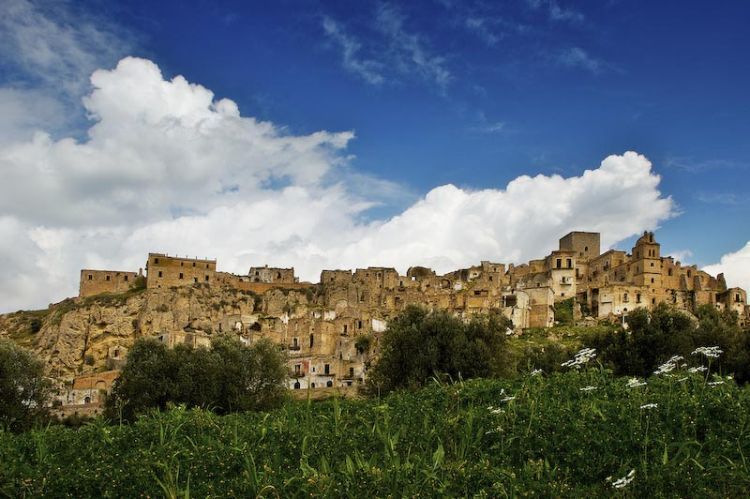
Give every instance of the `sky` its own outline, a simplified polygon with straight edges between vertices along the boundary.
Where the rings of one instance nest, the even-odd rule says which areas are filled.
[[[80,268],[135,270],[144,266],[148,251],[218,259],[218,269],[242,274],[255,265],[294,266],[302,279],[317,282],[321,269],[392,265],[402,272],[412,265],[428,265],[441,273],[487,260],[516,264],[545,255],[570,230],[601,231],[603,246],[628,250],[642,230],[655,230],[663,252],[715,274],[725,271],[729,284],[750,288],[750,57],[750,3],[735,0],[708,7],[704,2],[509,0],[505,2],[444,0],[386,1],[172,1],[146,2],[1,0],[0,15],[0,311],[42,307],[77,293]]]

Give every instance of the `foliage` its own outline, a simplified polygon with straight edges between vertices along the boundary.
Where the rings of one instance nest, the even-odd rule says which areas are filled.
[[[77,430],[55,426],[18,435],[0,434],[0,494],[12,497],[133,497],[137,496],[254,497],[471,497],[618,497],[744,497],[750,486],[750,470],[746,459],[750,452],[750,390],[725,379],[712,381],[698,374],[681,373],[679,377],[655,377],[642,386],[598,369],[584,369],[550,375],[537,375],[511,380],[471,380],[450,385],[432,384],[420,391],[400,391],[381,399],[289,403],[279,410],[220,416],[206,410],[178,408],[141,417],[131,425],[109,426],[98,420]]]
[[[572,325],[574,322],[574,314],[575,298],[570,298],[558,302],[554,304],[554,315],[556,323],[563,325]]]
[[[183,344],[171,349],[153,339],[144,339],[137,341],[129,353],[127,362],[119,378],[115,381],[112,392],[106,403],[106,412],[109,418],[131,420],[136,415],[150,408],[164,409],[170,404],[184,404],[188,407],[200,407],[212,409],[220,413],[249,410],[268,409],[279,405],[285,397],[283,382],[287,374],[284,356],[270,342],[262,340],[250,347],[246,347],[236,340],[227,336],[214,339],[211,349],[191,347]]]
[[[380,357],[370,378],[370,386],[373,391],[386,392],[399,388],[421,386],[432,377],[446,375],[452,379],[479,377],[485,377],[500,372],[503,366],[503,356],[506,330],[511,326],[509,320],[498,314],[474,316],[468,323],[445,312],[431,312],[415,306],[411,306],[390,322],[382,337]]]
[[[372,343],[372,335],[367,334],[363,334],[358,336],[357,337],[354,344],[356,350],[360,355],[369,351]]]
[[[8,340],[0,339],[0,430],[19,431],[26,430],[34,424],[45,420],[48,415],[47,407],[51,393],[51,386],[49,382],[43,375],[43,364],[30,353]]]
[[[697,309],[697,321],[683,312],[662,303],[652,310],[638,309],[630,313],[627,319],[628,331],[617,330],[599,331],[586,338],[587,345],[595,348],[601,353],[601,359],[614,369],[616,374],[647,376],[654,372],[658,366],[673,355],[680,355],[687,358],[697,348],[703,346],[717,346],[725,352],[713,367],[719,371],[734,374],[738,382],[744,383],[750,380],[750,340],[737,324],[737,316],[731,312],[721,312],[709,304]]]

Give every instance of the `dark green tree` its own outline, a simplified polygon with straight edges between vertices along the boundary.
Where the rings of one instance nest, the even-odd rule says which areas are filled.
[[[283,384],[287,374],[285,358],[279,350],[267,340],[262,340],[251,346],[245,346],[235,339],[227,337],[219,337],[212,342],[212,348],[193,348],[184,344],[171,349],[152,339],[139,340],[130,351],[127,362],[106,403],[106,413],[109,418],[130,420],[136,415],[152,408],[164,409],[171,404],[183,404],[188,407],[202,407],[222,413],[250,410],[262,410],[278,406],[285,396],[286,390]]]
[[[49,405],[51,393],[51,382],[44,377],[43,364],[30,353],[9,340],[0,340],[0,425],[3,429],[16,432],[28,429],[36,423],[45,421],[49,415]]]
[[[380,357],[370,376],[370,389],[384,393],[395,389],[418,387],[434,376],[448,376],[453,379],[491,376],[501,370],[505,353],[505,334],[511,322],[499,314],[476,316],[468,323],[445,312],[429,312],[421,307],[411,306],[390,322],[382,337]]]

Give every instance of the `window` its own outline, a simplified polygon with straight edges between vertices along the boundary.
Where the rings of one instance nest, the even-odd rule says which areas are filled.
[[[333,386],[333,382],[330,380],[328,380],[326,384],[326,387],[331,387]]]
[[[296,381],[294,384],[294,389],[300,389],[301,385],[300,385],[299,381]]]
[[[184,276],[183,273],[179,273],[179,279],[183,279]]]
[[[198,278],[196,277],[194,277],[194,283],[198,283]]]
[[[207,274],[205,277],[205,281],[208,282],[209,282],[209,277]]]
[[[192,266],[195,267],[196,267],[196,262],[192,262]]]
[[[641,303],[641,295],[642,294],[638,293],[636,295],[636,303]]]
[[[651,262],[650,265],[652,267],[654,267],[654,262]]]
[[[281,279],[281,273],[279,272],[277,272],[277,276],[276,274],[277,279]]]
[[[556,262],[556,268],[562,268],[562,259],[557,259]]]
[[[349,376],[352,377],[354,376],[354,369],[355,368],[351,367],[349,369]]]
[[[163,277],[163,275],[162,271],[158,271],[158,277],[161,277],[159,278]]]
[[[652,304],[656,305],[654,304],[656,304],[656,299],[654,298],[652,298]]]
[[[690,270],[688,270],[687,272],[687,276],[689,279],[692,275]]]
[[[655,282],[654,278],[651,278],[651,283],[653,284]]]
[[[119,349],[115,349],[113,353],[113,357],[115,358],[119,358]]]
[[[672,276],[673,274],[673,270],[674,269],[670,268],[668,270],[668,276]]]
[[[588,252],[588,246],[585,246],[584,248],[584,252]]]
[[[343,334],[347,334],[348,332],[348,325],[344,324],[346,325],[343,325]]]
[[[362,329],[363,325],[363,324],[362,320],[358,320],[357,323],[357,325],[358,329]]]
[[[209,267],[209,264],[206,264],[206,269],[210,268]]]
[[[110,279],[111,279],[109,275],[107,275],[105,279],[107,280],[105,281],[110,281]]]
[[[566,261],[567,264],[567,268],[572,268],[572,259],[568,258]]]
[[[330,366],[329,364],[325,364],[324,367],[324,373],[327,374],[325,375],[330,374]]]
[[[294,369],[294,373],[296,374],[300,374],[301,372],[301,364],[295,364]]]
[[[309,339],[309,347],[312,348],[313,348],[314,342],[314,335],[312,334],[310,334]]]
[[[126,274],[124,277],[124,281],[126,282],[128,281],[128,277]]]
[[[295,337],[293,339],[293,348],[298,348],[298,339],[299,338]]]
[[[624,293],[623,296],[623,302],[628,302],[629,300],[628,293]]]
[[[739,293],[738,292],[735,296],[735,302],[739,303],[740,301],[741,303],[741,298]]]
[[[184,266],[184,262],[180,262],[180,265],[181,267]]]
[[[159,264],[159,258],[154,258],[154,262],[155,264]]]
[[[88,275],[88,279],[89,281],[93,280],[93,275],[91,274]]]

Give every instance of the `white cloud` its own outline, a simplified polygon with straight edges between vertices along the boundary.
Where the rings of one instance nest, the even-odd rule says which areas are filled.
[[[598,74],[604,68],[604,64],[599,60],[592,57],[584,50],[579,47],[571,47],[561,52],[558,56],[558,62],[564,66],[572,68],[582,68],[594,74]]]
[[[292,135],[276,125],[242,116],[235,102],[215,98],[211,91],[180,76],[165,80],[156,64],[143,59],[125,58],[113,70],[98,70],[92,75],[93,91],[83,102],[94,121],[84,142],[68,138],[55,140],[44,134],[0,146],[0,262],[6,270],[0,277],[0,308],[6,310],[43,305],[77,293],[79,268],[136,269],[143,266],[148,250],[219,258],[220,269],[241,273],[254,264],[294,265],[303,279],[316,281],[321,269],[379,265],[395,266],[401,271],[414,264],[432,265],[441,273],[486,259],[517,263],[544,255],[566,231],[577,229],[602,231],[604,246],[658,225],[673,214],[673,201],[658,191],[659,180],[647,158],[632,152],[606,158],[598,167],[571,178],[541,175],[517,177],[502,189],[468,190],[449,185],[436,187],[392,219],[366,220],[365,211],[379,203],[402,199],[409,192],[388,181],[367,176],[352,170],[345,149],[353,133],[320,131],[307,135]]]
[[[746,290],[750,290],[750,240],[744,247],[735,252],[722,256],[719,263],[706,266],[704,270],[712,275],[716,275],[724,272],[728,287],[740,287]]]
[[[361,48],[361,44],[352,36],[347,33],[338,23],[331,18],[326,16],[323,20],[323,27],[326,35],[336,43],[340,48],[342,52],[342,62],[345,69],[361,77],[368,83],[375,85],[381,85],[385,80],[380,71],[383,65],[375,61],[358,58],[358,54]]]
[[[445,66],[445,57],[433,54],[423,39],[419,34],[408,31],[404,25],[405,17],[396,7],[385,4],[379,4],[376,15],[376,27],[387,39],[389,46],[388,50],[398,69],[404,74],[411,73],[419,74],[425,79],[433,82],[443,89],[447,86],[452,79],[452,74]]]

